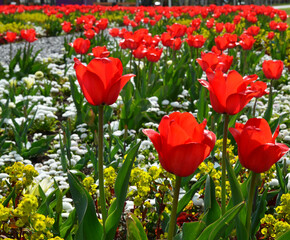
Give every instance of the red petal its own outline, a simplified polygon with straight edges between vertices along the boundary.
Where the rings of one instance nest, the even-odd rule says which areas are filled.
[[[247,92],[236,93],[229,96],[228,97],[226,101],[226,112],[231,115],[234,115],[240,112],[250,101],[256,94],[256,92],[252,91],[245,91]]]
[[[108,105],[115,103],[121,90],[122,90],[125,85],[130,79],[131,78],[135,76],[134,74],[128,74],[121,77],[121,78],[110,87],[110,89],[106,89],[106,92],[104,98],[105,98],[104,102]]]
[[[149,137],[149,138],[153,144],[156,150],[160,155],[162,148],[161,140],[160,135],[160,134],[155,131],[151,129],[143,129],[142,131],[145,135]]]
[[[274,144],[268,143],[270,144],[265,144],[260,146],[252,151],[247,157],[246,159],[240,159],[241,164],[246,168],[258,173],[264,172],[269,170],[273,164],[274,164],[290,149],[284,144]]]
[[[88,102],[92,105],[99,105],[103,103],[103,99],[104,87],[101,80],[98,77],[98,76],[93,73],[92,73],[77,59],[75,59],[75,63],[74,67],[76,72],[77,78],[83,93]]]
[[[190,175],[193,174],[198,167],[205,158],[208,151],[209,146],[205,145],[206,144],[195,143],[191,143],[189,144],[181,145],[171,148],[164,157],[163,162],[167,163],[165,164],[167,165],[162,165],[164,169],[176,175],[181,177],[185,177]]]
[[[181,145],[187,143],[188,143],[192,140],[191,139],[187,132],[174,120],[170,120],[170,125],[168,131],[167,144],[171,147]]]

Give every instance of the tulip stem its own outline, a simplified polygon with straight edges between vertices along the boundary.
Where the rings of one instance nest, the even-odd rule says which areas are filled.
[[[105,224],[107,217],[106,201],[105,197],[104,184],[103,164],[103,134],[104,136],[103,129],[103,119],[104,107],[103,105],[99,105],[98,110],[99,108],[99,114],[98,133],[98,169],[99,183],[100,201],[101,209],[103,224],[103,229],[105,235]]]
[[[270,84],[269,99],[267,108],[266,113],[269,113],[264,115],[266,116],[264,118],[269,122],[272,116],[273,108],[273,94],[272,90],[273,86],[273,81],[271,78]]]
[[[257,173],[253,172],[252,173],[252,174],[250,186],[248,198],[247,205],[246,225],[247,237],[247,239],[250,239],[251,229],[251,217],[253,206],[253,201],[255,192],[256,182],[258,175]]]
[[[183,179],[179,176],[176,176],[176,179],[174,191],[174,196],[172,208],[169,225],[168,235],[167,240],[172,240],[175,234],[176,222],[176,218],[178,202],[179,194],[181,183],[181,179]]]
[[[223,143],[222,162],[222,177],[221,196],[221,205],[222,215],[224,215],[226,210],[226,164],[227,146],[227,140],[228,130],[229,116],[228,114],[224,114],[224,120],[223,139]]]
[[[253,107],[253,119],[255,116],[256,109],[257,101],[258,100],[256,97],[255,100]]]

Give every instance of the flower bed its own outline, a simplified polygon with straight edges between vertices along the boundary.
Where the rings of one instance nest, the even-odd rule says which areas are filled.
[[[7,56],[2,58],[0,77],[1,114],[0,125],[0,180],[0,217],[1,221],[0,236],[4,239],[168,239],[286,239],[290,236],[289,204],[290,194],[289,170],[290,94],[289,74],[290,62],[290,34],[285,11],[263,6],[252,6],[162,7],[128,7],[76,6],[0,6],[0,32],[3,51]]]

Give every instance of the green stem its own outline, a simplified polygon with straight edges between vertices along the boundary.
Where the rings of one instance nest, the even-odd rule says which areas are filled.
[[[181,183],[181,178],[180,176],[176,176],[176,181],[174,191],[174,196],[172,208],[170,219],[168,234],[167,240],[172,240],[175,234],[176,222],[176,217],[177,212],[178,200]]]
[[[103,121],[104,107],[103,105],[99,105],[99,114],[98,133],[98,168],[99,184],[100,200],[102,216],[103,224],[103,228],[104,234],[105,236],[105,224],[107,217],[106,199],[105,198],[104,183],[103,164],[103,135],[104,137],[103,128]]]
[[[222,174],[221,199],[222,197],[221,202],[222,215],[224,215],[226,210],[226,166],[227,144],[228,126],[229,120],[229,116],[230,115],[226,114],[224,116],[224,122],[223,139],[223,143],[222,162]]]
[[[258,175],[258,173],[252,172],[252,175],[251,180],[249,193],[247,203],[247,208],[246,223],[247,239],[250,239],[251,229],[251,217],[253,205],[253,201],[255,190],[256,182]]]
[[[148,84],[151,84],[152,82],[151,76],[152,74],[153,66],[153,62],[149,62],[149,69],[148,80]]]
[[[253,119],[255,116],[256,108],[257,102],[257,98],[255,98],[255,101],[253,107]]]

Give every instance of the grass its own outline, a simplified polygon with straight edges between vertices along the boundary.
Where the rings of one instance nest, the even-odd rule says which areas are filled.
[[[285,10],[288,16],[289,15],[290,15],[290,8],[285,8],[287,9],[283,9],[281,10]],[[290,17],[287,19],[287,22],[289,26],[290,24]]]

